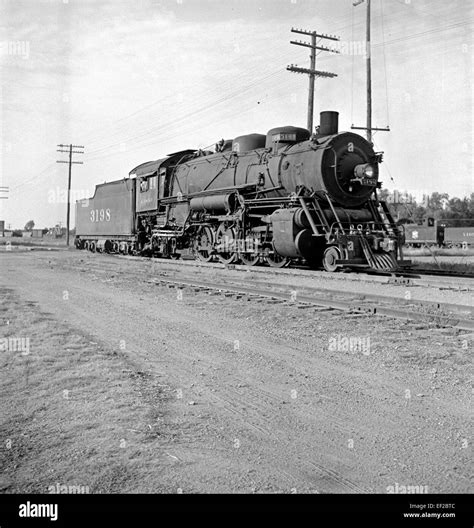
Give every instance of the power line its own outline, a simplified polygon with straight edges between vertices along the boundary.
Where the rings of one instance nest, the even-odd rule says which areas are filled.
[[[130,141],[134,141],[140,138],[146,138],[147,135],[153,133],[156,129],[162,130],[162,125],[158,125],[143,131],[137,135],[131,137],[126,137],[110,144],[99,147],[90,151],[92,153],[106,151],[113,146],[121,143],[125,143]],[[125,116],[123,119],[125,120],[129,117],[137,114],[143,111],[148,108],[152,107],[156,103],[152,103],[149,105],[147,105],[142,109],[135,112],[129,116]],[[121,133],[117,131],[111,134],[117,136]],[[379,44],[375,44],[373,47],[375,48],[379,46]],[[175,120],[173,120],[170,126],[172,127]],[[231,97],[235,97],[240,94],[236,94]],[[167,98],[165,97],[157,102]],[[110,133],[108,136],[110,140]],[[446,28],[440,28],[443,30]],[[419,36],[416,33],[415,36]],[[389,44],[390,42],[384,43]],[[118,126],[121,128],[121,125]]]
[[[146,130],[143,130],[133,136],[126,136],[122,139],[117,139],[116,141],[89,151],[89,154],[94,154],[105,153],[111,148],[122,143],[137,142],[137,148],[140,144],[144,146],[148,145],[164,134],[166,134],[167,128],[173,128],[177,124],[178,120],[174,119],[168,123],[156,125]],[[119,120],[119,123],[150,108],[167,97],[165,97],[152,103]],[[238,92],[225,97],[223,100],[241,96],[241,89]],[[161,132],[150,141],[148,139],[149,135],[154,133],[157,129]],[[189,117],[193,117],[196,112],[191,112],[184,115],[180,120],[183,120]],[[215,101],[209,105],[212,107],[220,103]],[[411,36],[416,36],[429,33],[428,31]],[[99,159],[103,156],[96,156],[91,159]],[[380,45],[376,43],[373,47],[375,48]],[[117,131],[113,135],[117,135],[121,133]],[[119,125],[120,128],[127,125]],[[263,80],[259,80],[260,84]],[[142,139],[146,140],[143,143]],[[110,154],[107,153],[105,157]],[[442,28],[444,31],[446,28]]]
[[[279,69],[264,77],[256,79],[249,85],[240,88],[229,94],[225,94],[219,99],[211,101],[206,105],[183,115],[180,117],[171,119],[169,122],[161,123],[142,131],[134,136],[128,137],[121,140],[90,151],[89,154],[94,154],[109,150],[111,148],[127,142],[131,142],[144,139],[147,140],[143,145],[145,145],[156,142],[157,138],[164,136],[168,137],[167,134],[169,128],[174,128],[182,122],[186,122],[192,117],[194,117],[215,107],[220,104],[226,103],[233,98],[242,96],[256,85],[260,85],[264,81],[274,76],[284,70]],[[159,133],[154,135],[150,141],[150,136],[155,130],[159,130]]]
[[[124,130],[128,125],[124,122],[132,117],[138,115],[163,101],[168,100],[168,103],[175,93],[174,91],[173,94],[166,95],[159,99],[150,103],[130,114],[119,119],[112,125],[115,129],[112,133],[107,135],[109,138],[115,136],[121,132],[117,129],[123,128]],[[187,101],[191,101],[186,105],[191,108],[196,107],[196,104],[202,103],[203,96],[207,95],[209,91],[203,88],[202,93],[193,93],[194,98],[187,98]],[[261,61],[252,68],[246,67],[245,73],[247,73],[249,78],[255,80],[255,73],[261,72]],[[225,90],[228,87],[235,90],[236,85],[235,78],[229,79],[228,75],[226,80],[219,83],[220,88]],[[96,142],[100,137],[97,133],[92,135],[92,143]],[[178,109],[183,106],[183,104],[173,105],[174,109]],[[272,58],[274,58],[274,50],[272,50]],[[147,115],[148,119],[151,116]]]
[[[401,41],[402,40],[416,38],[438,32],[456,28],[466,24],[464,23],[458,23],[442,28],[438,28],[398,38],[393,39],[380,44],[374,44],[371,48],[377,48],[382,45],[384,46]],[[153,133],[156,129],[163,130],[163,125],[157,125],[130,138],[126,137],[121,140],[90,151],[90,153],[96,153],[106,151],[110,148],[121,143],[125,143],[130,141],[134,141],[141,138],[146,138],[149,134]],[[235,97],[240,95],[240,90],[236,93],[225,97],[224,100]],[[175,125],[177,120],[172,120],[172,121],[164,125],[166,127]],[[195,112],[191,112],[191,113],[182,117],[184,119],[195,114]],[[210,105],[211,107],[220,103],[214,101],[214,103]],[[258,82],[258,84],[262,82],[261,78]],[[151,143],[147,142],[144,145]]]
[[[11,190],[14,191],[36,180],[46,172],[51,169],[54,165],[54,163],[49,163],[44,169],[35,176],[28,180],[24,181],[23,181],[19,184],[13,187]]]

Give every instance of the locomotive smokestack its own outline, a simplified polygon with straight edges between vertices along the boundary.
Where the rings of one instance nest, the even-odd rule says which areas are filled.
[[[333,135],[338,133],[338,117],[339,113],[335,111],[324,111],[320,113],[320,126],[318,132],[319,135]]]

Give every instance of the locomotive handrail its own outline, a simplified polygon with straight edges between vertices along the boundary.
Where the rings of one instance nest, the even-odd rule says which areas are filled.
[[[164,204],[168,204],[187,200],[190,198],[209,195],[214,194],[218,195],[223,194],[234,191],[249,189],[256,186],[255,182],[251,184],[245,184],[238,186],[234,186],[216,189],[207,189],[202,191],[198,191],[193,193],[183,194],[179,200],[177,196],[164,198],[160,200]]]
[[[336,220],[340,227],[343,233],[344,233],[344,229],[337,213],[327,192],[324,192],[324,193],[332,211]]]
[[[299,199],[301,205],[304,211],[309,222],[313,232],[316,236],[320,234],[312,217],[305,202],[304,197],[300,196]]]

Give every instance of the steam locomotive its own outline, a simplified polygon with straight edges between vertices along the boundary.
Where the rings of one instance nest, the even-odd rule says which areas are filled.
[[[394,221],[385,203],[378,200],[380,153],[374,152],[372,145],[359,135],[349,132],[338,132],[338,112],[321,112],[319,125],[314,134],[303,128],[288,126],[271,129],[267,134],[251,134],[217,142],[215,151],[185,150],[173,153],[161,159],[141,164],[130,171],[128,178],[98,185],[92,198],[78,201],[76,205],[76,248],[102,252],[146,255],[176,259],[187,253],[202,261],[217,260],[227,264],[240,262],[250,266],[263,263],[280,268],[294,261],[335,272],[339,268],[366,268],[380,270],[393,270],[410,263],[402,259],[403,231]]]

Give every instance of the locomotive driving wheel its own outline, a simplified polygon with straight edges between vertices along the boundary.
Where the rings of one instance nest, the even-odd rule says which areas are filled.
[[[272,267],[278,268],[282,268],[286,266],[290,263],[290,259],[281,255],[272,247],[271,249],[267,249],[265,253],[265,261]]]
[[[235,250],[236,241],[235,230],[233,227],[228,227],[224,222],[219,225],[216,234],[216,238],[217,256],[220,262],[227,264],[233,263],[237,260],[238,256]]]
[[[260,257],[258,249],[259,241],[258,237],[249,232],[247,237],[241,239],[240,241],[243,242],[243,246],[246,251],[239,251],[239,258],[242,262],[244,264],[248,266],[255,266],[260,263]]]
[[[290,263],[290,259],[288,258],[275,253],[275,254],[271,255],[267,255],[265,260],[271,267],[280,268],[282,268],[286,266]]]
[[[250,253],[240,253],[240,259],[242,263],[248,266],[255,266],[259,263],[260,259],[259,255],[255,256]]]
[[[213,255],[212,254],[214,243],[214,235],[212,229],[208,226],[201,226],[198,231],[194,240],[193,245],[193,250],[195,258],[204,262],[208,262],[211,261]]]

